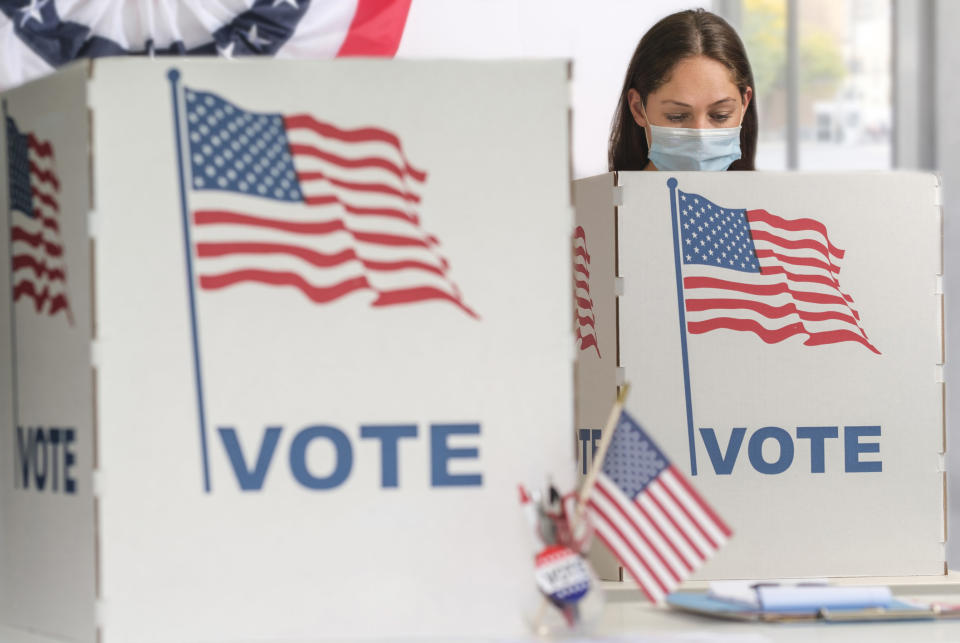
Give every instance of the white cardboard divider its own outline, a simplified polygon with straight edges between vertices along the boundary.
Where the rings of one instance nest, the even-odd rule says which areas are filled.
[[[679,173],[623,172],[575,182],[576,225],[587,231],[591,257],[589,285],[600,338],[608,342],[599,353],[581,342],[577,365],[577,434],[582,471],[587,466],[605,418],[603,408],[614,395],[618,368],[633,386],[628,408],[733,528],[734,538],[694,577],[702,579],[944,574],[943,391],[937,365],[943,363],[940,295],[936,294],[942,266],[937,177],[918,173]],[[623,295],[613,300],[614,278],[622,279]],[[613,207],[614,190],[622,190],[622,205]],[[599,561],[607,578],[618,573]]]
[[[97,60],[5,94],[5,135],[29,148],[1,156],[0,202],[12,225],[1,226],[0,246],[25,258],[0,280],[0,527],[0,621],[73,641],[113,643],[521,634],[523,601],[533,593],[530,534],[517,502],[516,483],[541,486],[550,475],[562,482],[571,465],[572,367],[570,350],[568,68],[562,61],[484,63],[351,61],[325,62]],[[11,308],[11,290],[23,282],[64,296],[70,308],[55,311],[22,293]],[[8,167],[8,159],[26,159],[38,166]]]

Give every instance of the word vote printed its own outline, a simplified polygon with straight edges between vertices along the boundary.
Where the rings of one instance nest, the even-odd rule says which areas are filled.
[[[773,475],[784,473],[793,466],[807,466],[798,462],[797,445],[802,441],[809,441],[809,473],[826,473],[826,453],[832,449],[841,448],[843,452],[843,472],[848,473],[882,473],[882,462],[879,458],[881,429],[879,425],[842,426],[834,426],[797,426],[794,435],[781,427],[769,426],[754,430],[747,439],[747,427],[735,427],[723,445],[714,429],[702,427],[698,430],[715,475],[731,475],[743,451],[750,466],[759,473]],[[601,437],[599,429],[579,429],[581,472],[586,474],[588,467],[588,456],[591,461]]]
[[[16,468],[16,484],[21,489],[52,493],[75,494],[78,489],[73,469],[76,463],[76,432],[75,428],[41,427],[18,427],[16,434],[15,456]]]
[[[311,425],[298,430],[290,441],[287,456],[290,473],[297,484],[306,489],[319,491],[335,489],[345,483],[353,470],[355,457],[353,443],[344,430],[330,425]],[[431,487],[482,487],[482,473],[455,473],[450,471],[450,461],[461,459],[479,459],[479,450],[476,446],[454,447],[447,443],[451,436],[479,436],[481,424],[475,423],[459,424],[431,424],[429,434],[430,470],[428,474]],[[219,427],[218,431],[221,443],[240,489],[244,491],[258,491],[263,488],[267,474],[273,464],[283,430],[283,426],[268,426],[263,431],[257,445],[246,455],[234,427]],[[399,445],[401,441],[418,441],[419,427],[415,424],[398,424],[361,425],[359,439],[378,441],[380,445],[380,481],[382,489],[399,487]],[[308,459],[308,448],[315,444],[330,447],[334,454],[334,465],[332,471],[312,471]]]

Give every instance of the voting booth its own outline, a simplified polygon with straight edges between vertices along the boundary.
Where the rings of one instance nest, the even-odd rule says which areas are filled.
[[[517,502],[517,483],[539,487],[572,471],[573,370],[569,236],[568,66],[560,61],[475,63],[370,61],[304,62],[115,59],[76,65],[4,95],[0,195],[5,220],[0,245],[10,253],[0,285],[0,621],[12,627],[79,642],[302,640],[319,638],[521,634],[523,599],[534,596],[531,534]]]
[[[732,528],[734,537],[696,574],[695,579],[930,575],[945,574],[945,510],[941,215],[938,177],[917,173],[710,173],[620,172],[576,181],[574,251],[578,347],[576,435],[581,474],[587,470],[619,383],[630,382],[632,392],[626,407]],[[595,563],[606,578],[619,577],[617,561],[600,553]]]

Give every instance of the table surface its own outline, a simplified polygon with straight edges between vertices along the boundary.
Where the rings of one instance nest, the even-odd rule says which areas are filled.
[[[646,643],[783,643],[802,642],[830,643],[842,641],[911,642],[960,642],[960,620],[844,624],[828,623],[755,623],[717,620],[685,614],[649,604],[631,583],[604,582],[606,604],[602,617],[589,635],[564,638],[565,641],[585,643],[591,641]],[[890,585],[897,598],[960,603],[960,572],[950,572],[947,576],[898,578],[865,578],[831,579],[831,583],[839,585]],[[0,643],[62,643],[56,640],[0,626]],[[706,588],[706,583],[685,583],[681,590],[701,590]],[[455,639],[460,643],[490,640],[471,637],[468,633]],[[546,640],[530,637],[502,640],[513,642]],[[287,643],[310,643],[305,641]]]

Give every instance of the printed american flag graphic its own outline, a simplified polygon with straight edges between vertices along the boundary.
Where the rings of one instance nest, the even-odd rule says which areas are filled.
[[[579,350],[587,350],[592,347],[600,358],[596,326],[596,316],[594,303],[590,291],[590,263],[591,259],[587,247],[586,235],[582,226],[577,226],[574,235],[574,277],[576,312],[576,334]]]
[[[36,313],[52,317],[62,313],[69,323],[73,323],[67,292],[67,277],[60,223],[60,181],[57,175],[53,145],[29,132],[21,132],[12,118],[5,116],[6,127],[11,221],[11,241],[14,302],[29,298]]]
[[[351,295],[366,296],[375,308],[435,301],[449,303],[475,318],[449,274],[450,264],[440,251],[438,238],[422,230],[418,213],[427,174],[408,161],[399,137],[384,128],[345,129],[306,114],[255,113],[242,109],[213,93],[188,89],[184,92],[191,188],[190,203],[199,287],[203,290],[217,290],[243,284],[296,289],[314,304],[326,304]]]
[[[777,343],[797,335],[805,336],[804,345],[813,346],[843,342],[857,342],[879,354],[864,330],[852,297],[841,290],[838,277],[845,252],[831,242],[825,225],[813,218],[785,219],[762,209],[750,210],[721,207],[700,195],[678,191],[679,224],[684,271],[683,284],[688,332],[697,334],[723,329],[752,332],[768,343]]]
[[[652,602],[660,602],[731,537],[732,531],[672,464],[631,416],[624,410],[620,417],[588,504],[588,515],[596,533],[635,580],[639,587]]]

